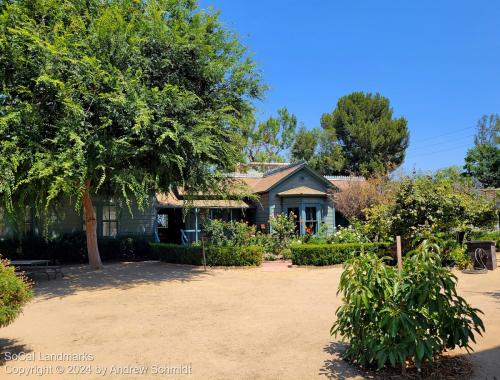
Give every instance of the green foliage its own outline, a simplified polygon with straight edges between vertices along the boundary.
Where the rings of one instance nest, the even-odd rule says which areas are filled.
[[[197,265],[203,265],[202,246],[186,246],[173,244],[159,243],[151,243],[150,246],[156,256],[162,261],[170,263],[182,264]]]
[[[263,88],[256,66],[236,37],[222,26],[218,13],[199,10],[195,1],[177,1],[91,0],[87,1],[22,0],[0,2],[0,194],[8,211],[15,206],[36,205],[39,211],[62,196],[69,197],[79,209],[86,181],[91,181],[91,193],[145,205],[154,191],[167,191],[173,186],[182,185],[186,192],[211,189],[213,193],[228,181],[219,173],[231,171],[236,162],[241,161],[244,142],[240,135],[244,122],[253,112],[252,100],[261,96]]]
[[[485,240],[496,241],[496,246],[497,250],[500,250],[500,230],[496,230],[486,231],[482,230],[484,231],[475,231],[470,234],[468,238],[471,240]]]
[[[328,237],[327,242],[330,243],[365,243],[369,241],[360,230],[359,228],[354,228],[351,224],[350,226],[346,227],[339,226],[335,232],[332,235]]]
[[[14,267],[10,266],[8,261],[0,258],[0,327],[4,327],[11,323],[21,312],[23,307],[32,297],[31,285],[24,277],[15,273]]]
[[[336,139],[330,142],[335,146],[340,146],[345,160],[343,171],[347,173],[364,175],[385,174],[393,170],[403,163],[409,140],[409,133],[406,118],[393,118],[393,112],[388,99],[378,94],[356,92],[340,98],[334,111],[330,114],[324,114],[321,118],[321,125],[324,130],[329,131],[330,135]]]
[[[0,240],[0,251],[8,258],[12,260],[17,259],[46,259],[60,264],[83,263],[88,262],[86,240],[85,232],[76,232],[46,239],[44,238],[35,236],[23,238],[22,240],[12,239],[6,239]],[[147,239],[141,236],[121,236],[117,238],[103,238],[99,239],[99,243],[101,255],[103,261],[117,261],[115,260],[128,261],[154,259]],[[21,245],[23,252],[18,252]]]
[[[295,244],[291,246],[291,256],[293,264],[298,265],[310,265],[319,266],[340,264],[345,262],[351,258],[367,252],[372,252],[382,256],[388,251],[390,244],[386,243],[343,243],[341,244]]]
[[[290,113],[286,108],[279,108],[277,117],[270,117],[265,122],[257,123],[252,119],[243,130],[244,137],[247,139],[246,144],[246,153],[249,161],[254,162],[283,162],[284,158],[283,153],[290,148],[295,139],[297,124],[297,119],[295,115]]]
[[[366,217],[365,231],[369,238],[385,240],[394,238],[398,234],[408,243],[428,232],[435,233],[441,232],[448,233],[456,231],[468,231],[474,227],[491,226],[497,219],[495,205],[493,201],[479,194],[465,182],[452,181],[448,176],[417,176],[404,178],[399,184],[394,194],[394,198],[390,203],[377,205],[365,211]]]
[[[298,161],[303,160],[310,161],[314,155],[319,141],[319,131],[316,129],[308,130],[303,127],[301,127],[298,132],[291,148],[291,155],[292,161]]]
[[[481,144],[469,149],[465,158],[465,164],[464,168],[468,174],[477,179],[485,187],[500,188],[500,148],[491,145]]]
[[[485,187],[500,188],[500,150],[499,146],[500,142],[500,116],[493,114],[488,116],[484,115],[477,123],[477,132],[474,141],[476,146],[468,150],[465,160],[465,164],[464,168],[468,174],[477,179]]]
[[[255,226],[252,226],[245,222],[231,221],[226,221],[215,219],[211,220],[207,220],[204,226],[204,231],[207,237],[209,244],[215,246],[227,246],[240,247],[249,245],[254,243],[255,240],[256,230]]]
[[[423,241],[418,251],[404,260],[402,274],[398,273],[396,268],[385,264],[384,260],[371,253],[354,257],[346,263],[340,282],[339,291],[343,296],[343,303],[336,312],[337,319],[334,323],[331,330],[332,335],[339,335],[348,342],[349,346],[343,354],[344,358],[364,366],[406,365],[407,360],[419,367],[425,361],[432,361],[436,354],[459,347],[469,349],[475,333],[481,334],[484,330],[484,326],[478,315],[480,311],[470,306],[456,291],[456,277],[446,268],[442,266],[438,247]]]
[[[289,255],[289,246],[296,232],[295,228],[296,228],[295,220],[297,217],[292,212],[288,215],[283,213],[276,216],[272,216],[269,221],[271,230],[270,235],[268,250],[267,252],[277,256],[281,256],[286,259]]]
[[[257,266],[261,265],[263,256],[263,248],[259,246],[234,247],[208,246],[205,253],[206,257],[207,265],[212,266]],[[152,243],[151,246],[156,255],[164,262],[195,265],[203,265],[202,247],[198,246],[184,246],[172,244],[156,243]]]

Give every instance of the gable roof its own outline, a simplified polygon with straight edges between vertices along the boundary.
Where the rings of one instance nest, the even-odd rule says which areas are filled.
[[[318,197],[324,196],[322,197],[327,196],[327,193],[322,191],[311,188],[307,186],[301,186],[294,188],[284,191],[278,193],[277,195],[282,197],[293,196],[320,196]]]
[[[256,175],[250,176],[238,174],[234,174],[233,176],[244,182],[254,193],[262,193],[270,190],[301,169],[305,169],[314,177],[325,185],[326,187],[331,188],[332,184],[324,177],[320,175],[312,169],[303,161],[299,161],[267,172],[260,176]]]

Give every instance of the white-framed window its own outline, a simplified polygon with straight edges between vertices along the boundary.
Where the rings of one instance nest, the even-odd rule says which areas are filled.
[[[102,236],[107,237],[116,237],[118,232],[117,206],[107,205],[102,207]]]
[[[168,228],[169,222],[168,214],[158,214],[157,217],[157,224],[158,228]]]
[[[305,207],[305,214],[306,218],[305,223],[305,230],[306,234],[311,234],[309,235],[315,234],[318,230],[317,209],[316,207]]]

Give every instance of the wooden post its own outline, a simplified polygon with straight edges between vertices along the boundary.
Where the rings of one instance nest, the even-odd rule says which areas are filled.
[[[206,238],[202,232],[201,242],[202,240],[202,247],[203,261],[204,269],[206,272],[206,259],[205,248],[205,244]]]
[[[398,270],[401,274],[402,268],[402,251],[401,242],[401,238],[400,236],[396,236],[396,240],[397,256],[397,260]]]

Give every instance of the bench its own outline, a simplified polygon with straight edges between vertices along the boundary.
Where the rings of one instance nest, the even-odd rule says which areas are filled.
[[[50,280],[50,278],[51,272],[54,276],[54,279],[56,279],[58,274],[60,274],[62,279],[62,277],[64,277],[61,266],[45,265],[41,266],[24,266],[16,268],[16,270],[25,272],[27,276],[31,275],[35,275],[37,273],[43,273],[47,275],[47,279]]]

